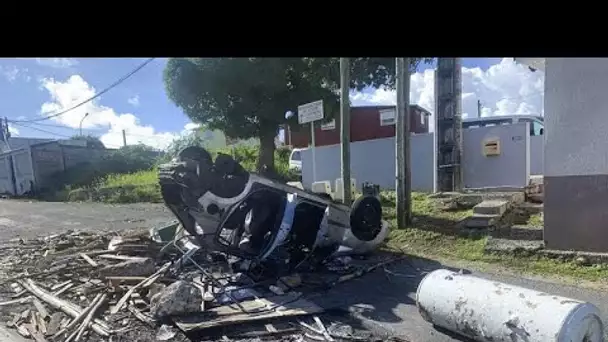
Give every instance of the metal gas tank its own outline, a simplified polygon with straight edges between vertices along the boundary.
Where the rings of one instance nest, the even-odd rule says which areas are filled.
[[[603,342],[603,324],[600,312],[595,305],[569,298],[554,295],[508,284],[488,280],[443,269],[439,269],[426,275],[420,283],[417,291],[416,300],[419,311],[423,318],[435,325],[463,335],[477,341],[509,342]]]

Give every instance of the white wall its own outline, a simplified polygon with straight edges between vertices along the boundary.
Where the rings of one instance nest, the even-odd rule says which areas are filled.
[[[530,136],[530,175],[544,175],[544,134],[539,136]]]
[[[357,188],[361,189],[361,183],[370,182],[380,185],[381,189],[395,189],[395,137],[351,143],[351,173],[357,184]],[[412,134],[410,139],[411,145],[411,183],[413,191],[433,192],[435,187],[435,164],[434,133]],[[332,190],[335,185],[335,180],[340,177],[340,145],[330,145],[316,148],[317,181],[329,180],[332,185]],[[310,188],[313,181],[312,176],[312,154],[309,148],[302,152],[302,182],[305,188]]]
[[[463,180],[465,188],[504,187],[523,187],[528,185],[531,169],[531,140],[528,123],[520,123],[511,125],[463,129]],[[377,184],[384,189],[395,189],[395,138],[385,138],[351,143],[351,176],[356,179],[358,189],[364,181]],[[436,159],[434,133],[411,135],[411,182],[413,191],[434,192],[436,179]],[[317,181],[329,180],[333,187],[336,179],[340,177],[340,145],[317,147],[316,154]],[[312,156],[309,148],[302,152],[302,183],[308,189],[312,183]],[[489,138],[497,138],[500,142],[501,155],[485,157],[482,152],[482,142]],[[542,140],[534,139],[535,160],[540,162],[534,163],[535,172],[542,174]]]
[[[506,187],[523,187],[528,185],[530,172],[530,157],[529,148],[530,144],[529,123],[524,122],[511,125],[503,125],[463,129],[463,180],[465,188]],[[483,151],[483,141],[487,139],[495,139],[499,141],[500,155],[494,156],[484,156]]]

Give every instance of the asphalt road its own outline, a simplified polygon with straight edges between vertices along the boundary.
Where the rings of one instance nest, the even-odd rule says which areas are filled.
[[[0,200],[0,240],[6,240],[19,237],[30,238],[47,235],[71,229],[103,231],[128,229],[157,226],[174,220],[173,214],[162,204],[145,204],[107,205],[92,203],[35,202],[12,200]]]
[[[327,307],[347,308],[363,319],[366,325],[388,330],[412,342],[435,342],[462,341],[459,337],[447,335],[432,328],[419,314],[415,305],[415,294],[419,282],[426,273],[435,269],[447,267],[431,260],[412,258],[386,267],[391,274],[380,269],[361,278],[335,287],[318,299],[319,303]],[[71,229],[114,230],[156,226],[173,220],[171,213],[161,204],[108,205],[87,203],[55,203],[0,200],[0,241],[20,237],[30,237],[42,236]],[[499,274],[480,273],[470,270],[474,275],[554,294],[591,302],[598,306],[602,312],[604,322],[608,322],[608,292],[544,281],[536,279]]]

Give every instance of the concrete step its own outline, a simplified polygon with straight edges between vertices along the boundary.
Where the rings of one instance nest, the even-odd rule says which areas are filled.
[[[543,241],[543,236],[544,228],[535,227],[523,226],[516,225],[510,228],[510,233],[511,239],[520,240],[539,241]]]
[[[514,225],[511,227],[501,227],[489,233],[493,238],[503,238],[513,240],[542,241],[543,239],[543,227],[534,227],[523,225]]]
[[[544,202],[544,179],[542,175],[536,175],[530,177],[529,185],[525,188],[526,197],[528,200],[540,203]]]
[[[505,253],[509,254],[514,253],[527,253],[531,254],[538,253],[539,251],[544,249],[544,241],[538,241],[516,240],[509,239],[494,238],[490,237],[487,241],[484,251],[487,253]]]
[[[525,202],[518,206],[518,207],[524,210],[531,215],[542,213],[543,213],[544,209],[544,207],[543,203],[542,203]]]
[[[433,194],[431,197],[437,200],[438,205],[444,210],[468,209],[472,208],[486,200],[504,200],[510,203],[515,204],[523,203],[525,199],[525,194],[522,190],[517,192],[484,192],[470,193],[472,192],[459,193],[449,192]]]
[[[479,229],[483,229],[491,227],[495,225],[501,217],[501,215],[483,214],[474,214],[467,219],[464,224],[465,228]]]
[[[475,206],[473,209],[474,214],[491,215],[495,215],[502,216],[509,207],[509,201],[500,199],[494,199],[492,200],[485,200]]]

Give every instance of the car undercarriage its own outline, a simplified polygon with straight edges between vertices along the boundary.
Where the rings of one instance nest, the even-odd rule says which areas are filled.
[[[382,219],[382,208],[379,200],[376,196],[365,195],[358,198],[351,207],[333,201],[327,195],[312,193],[248,172],[229,155],[220,154],[213,160],[209,152],[196,146],[183,149],[170,163],[159,166],[159,177],[162,196],[165,203],[188,233],[203,248],[237,257],[253,266],[263,265],[280,273],[291,271],[303,265],[318,265],[337,253],[366,253],[374,249],[386,238],[388,231],[387,224]]]

